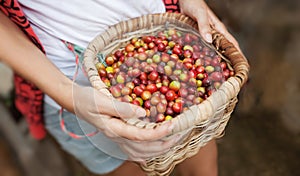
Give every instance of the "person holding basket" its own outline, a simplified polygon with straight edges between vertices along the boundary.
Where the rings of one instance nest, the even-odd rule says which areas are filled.
[[[0,60],[10,66],[17,74],[36,85],[46,95],[43,99],[43,121],[48,132],[56,139],[63,149],[76,158],[92,173],[102,175],[146,175],[134,162],[142,162],[147,158],[156,156],[167,151],[179,141],[180,136],[175,135],[162,142],[160,139],[169,135],[174,127],[170,122],[153,129],[141,129],[123,123],[122,119],[143,117],[146,113],[144,109],[135,105],[118,101],[91,87],[89,82],[82,71],[75,72],[77,61],[81,53],[77,52],[76,48],[86,48],[89,41],[112,25],[122,21],[148,14],[165,13],[165,7],[163,1],[159,0],[147,1],[123,0],[99,1],[82,1],[78,0],[66,1],[19,0],[1,1],[1,14],[0,27],[1,43]],[[201,35],[207,43],[212,43],[212,27],[220,32],[238,48],[238,44],[225,27],[203,0],[179,0],[176,4],[180,11],[197,21]],[[217,175],[217,149],[215,140],[212,140],[194,156],[177,165],[176,170],[181,176],[202,175],[209,176]],[[122,154],[113,156],[111,152],[101,150],[88,139],[77,120],[76,115],[82,121],[96,128],[103,134],[99,139],[105,140],[104,148],[115,148],[127,154],[124,158]],[[22,11],[17,12],[22,17],[26,17],[31,28],[29,30],[27,25],[22,25],[11,17],[13,7],[17,7],[19,2]],[[61,127],[61,115],[64,119],[65,131]],[[31,30],[30,40],[25,36]],[[76,72],[76,83],[72,81]],[[13,20],[10,20],[5,16],[9,16]],[[18,23],[17,27],[12,21]],[[120,118],[110,118],[114,116]],[[23,28],[23,32],[19,28]]]

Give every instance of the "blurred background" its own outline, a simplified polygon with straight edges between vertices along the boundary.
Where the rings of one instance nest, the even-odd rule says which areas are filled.
[[[221,19],[236,38],[250,63],[251,69],[249,82],[245,85],[239,95],[239,102],[227,126],[225,136],[218,140],[220,176],[296,176],[300,174],[300,68],[300,1],[292,0],[262,0],[242,1],[232,0],[220,1],[208,0],[208,4]],[[63,152],[59,150],[56,144],[50,137],[42,142],[35,141],[26,135],[26,125],[22,121],[13,124],[10,119],[12,115],[17,116],[17,112],[11,111],[12,99],[12,71],[0,62],[0,115],[0,170],[2,176],[18,176],[27,174],[31,176],[38,175],[54,175],[58,176],[73,175],[85,175],[85,171],[81,168],[79,164]]]

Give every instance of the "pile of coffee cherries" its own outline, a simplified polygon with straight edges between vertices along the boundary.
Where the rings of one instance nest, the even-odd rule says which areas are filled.
[[[102,80],[107,86],[114,97],[119,100],[141,106],[146,110],[146,120],[153,122],[160,122],[172,119],[192,105],[199,104],[209,96],[226,80],[235,73],[227,64],[213,49],[204,44],[198,36],[190,33],[184,33],[174,29],[169,29],[158,33],[154,36],[145,36],[138,38],[133,38],[127,43],[125,47],[117,50],[105,57],[105,61],[96,65],[98,72]]]

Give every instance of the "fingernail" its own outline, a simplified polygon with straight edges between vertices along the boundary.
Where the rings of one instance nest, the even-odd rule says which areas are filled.
[[[212,43],[212,38],[211,34],[207,33],[205,36],[206,41],[210,43]]]
[[[137,116],[140,117],[145,117],[146,115],[146,113],[144,109],[140,108],[138,108],[136,112]]]

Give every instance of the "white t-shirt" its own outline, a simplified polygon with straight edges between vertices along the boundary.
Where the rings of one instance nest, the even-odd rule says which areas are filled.
[[[94,37],[103,32],[110,26],[125,20],[147,14],[160,13],[165,12],[165,8],[162,0],[84,0],[53,0],[49,1],[45,0],[19,0],[25,14],[31,23],[33,28],[45,49],[47,56],[67,77],[72,78],[74,74],[75,64],[75,58],[72,52],[70,52],[61,40],[64,40],[79,46],[85,48]],[[45,96],[45,102],[54,106],[59,107],[50,97]],[[85,78],[80,82],[83,84],[88,84],[88,80]]]

